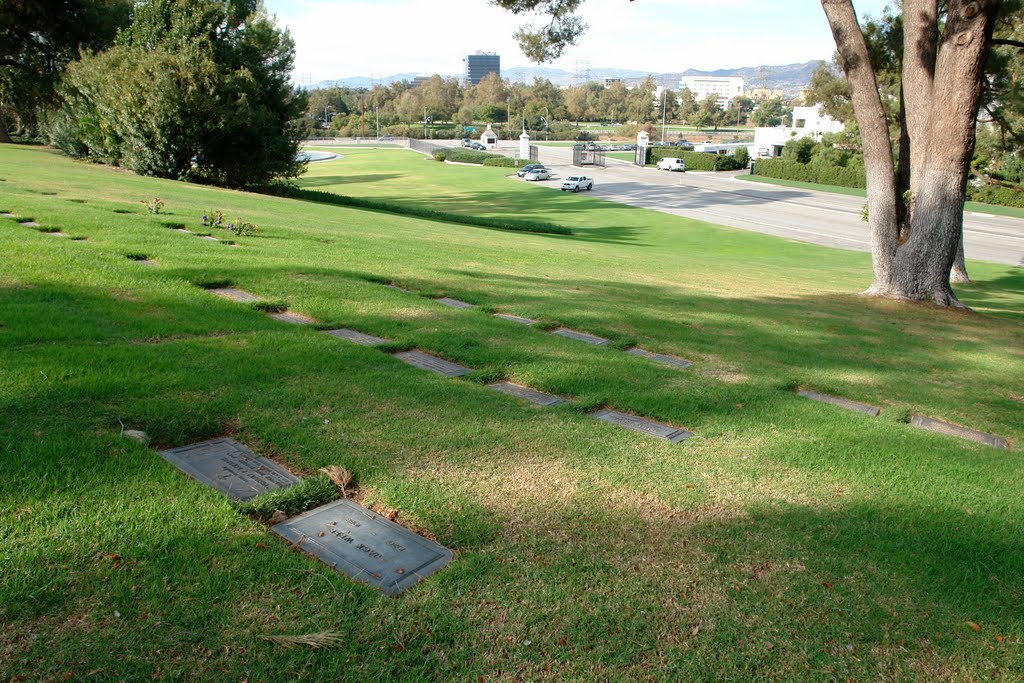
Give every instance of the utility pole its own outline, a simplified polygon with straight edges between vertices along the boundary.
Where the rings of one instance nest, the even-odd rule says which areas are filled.
[[[511,128],[510,105],[510,97],[507,97],[507,107],[506,130],[506,137],[511,140]]]
[[[549,113],[548,108],[549,107],[545,106],[545,140],[548,141],[549,139]]]
[[[423,139],[426,140],[427,138],[427,110],[425,106],[424,109],[424,119],[423,117],[424,130]]]
[[[380,136],[379,115],[379,106],[374,107],[375,112],[376,124],[376,135],[379,140]]]

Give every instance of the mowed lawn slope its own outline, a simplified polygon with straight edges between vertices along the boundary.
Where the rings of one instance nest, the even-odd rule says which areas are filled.
[[[974,314],[857,297],[871,279],[867,256],[775,239],[518,183],[499,169],[442,165],[403,150],[340,150],[344,159],[312,165],[302,184],[336,192],[459,212],[528,217],[570,225],[573,237],[514,233],[160,181],[63,159],[47,149],[0,146],[0,211],[19,215],[0,222],[0,675],[45,680],[706,680],[1020,680],[1024,675],[1024,453],[1024,277],[1020,269],[970,262],[976,283],[957,290]],[[451,566],[396,599],[359,585],[277,540],[223,497],[180,474],[155,452],[227,433],[305,477],[330,464],[353,471],[359,500],[457,551]],[[348,326],[473,367],[469,377],[447,380],[303,326],[288,325],[196,286],[221,280],[333,326]],[[692,430],[696,437],[673,445],[593,420],[584,413],[604,405]],[[178,223],[200,232],[199,217],[212,208],[260,225],[263,236],[234,238],[235,248],[171,230]],[[1004,451],[919,430],[904,423],[915,412],[999,434],[1012,444]],[[497,310],[609,337],[614,348],[595,348],[492,317]],[[544,410],[484,387],[501,377],[576,400]],[[877,419],[799,398],[796,385],[882,406]],[[342,633],[334,648],[284,650],[259,636]],[[619,351],[634,343],[696,362],[686,371],[663,367]],[[122,424],[151,434],[151,449],[118,436]],[[446,294],[480,306],[454,311],[430,300]],[[53,236],[17,224],[29,218],[83,241]],[[155,217],[141,203],[156,196],[167,206]],[[415,291],[410,294],[380,286],[388,280]]]

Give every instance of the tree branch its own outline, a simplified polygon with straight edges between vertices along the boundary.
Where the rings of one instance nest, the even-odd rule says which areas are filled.
[[[1024,41],[1009,39],[993,38],[990,42],[991,45],[996,46],[1004,46],[1015,47],[1020,49],[1024,49]]]

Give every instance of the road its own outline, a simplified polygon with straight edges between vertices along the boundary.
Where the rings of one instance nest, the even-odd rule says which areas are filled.
[[[864,198],[739,180],[731,173],[673,173],[640,167],[620,160],[608,159],[606,168],[579,169],[571,166],[572,149],[540,146],[540,161],[552,169],[557,179],[573,173],[584,173],[595,178],[594,196],[617,202],[723,225],[836,248],[870,251],[867,225],[861,218]],[[1024,220],[978,213],[966,212],[965,217],[965,256],[969,258],[1024,267]],[[497,151],[514,156],[519,148],[510,146]],[[557,189],[557,183],[537,183]]]

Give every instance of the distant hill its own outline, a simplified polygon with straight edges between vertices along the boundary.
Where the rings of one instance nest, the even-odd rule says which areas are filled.
[[[738,76],[743,78],[748,87],[764,87],[782,91],[788,95],[795,95],[810,82],[811,74],[821,61],[817,60],[799,64],[769,65],[709,71],[691,69],[680,72],[665,72],[659,73],[604,67],[591,67],[581,74],[551,67],[515,67],[502,70],[502,76],[510,81],[530,83],[536,78],[544,78],[560,86],[570,85],[587,79],[599,81],[605,78],[620,78],[628,85],[636,85],[650,74],[657,84],[674,88],[682,76],[706,75],[727,77]],[[379,83],[386,85],[401,81],[412,81],[419,73],[400,73],[377,78],[357,76],[319,82],[310,87],[316,88],[331,87],[370,88]],[[457,74],[446,74],[446,78]]]

